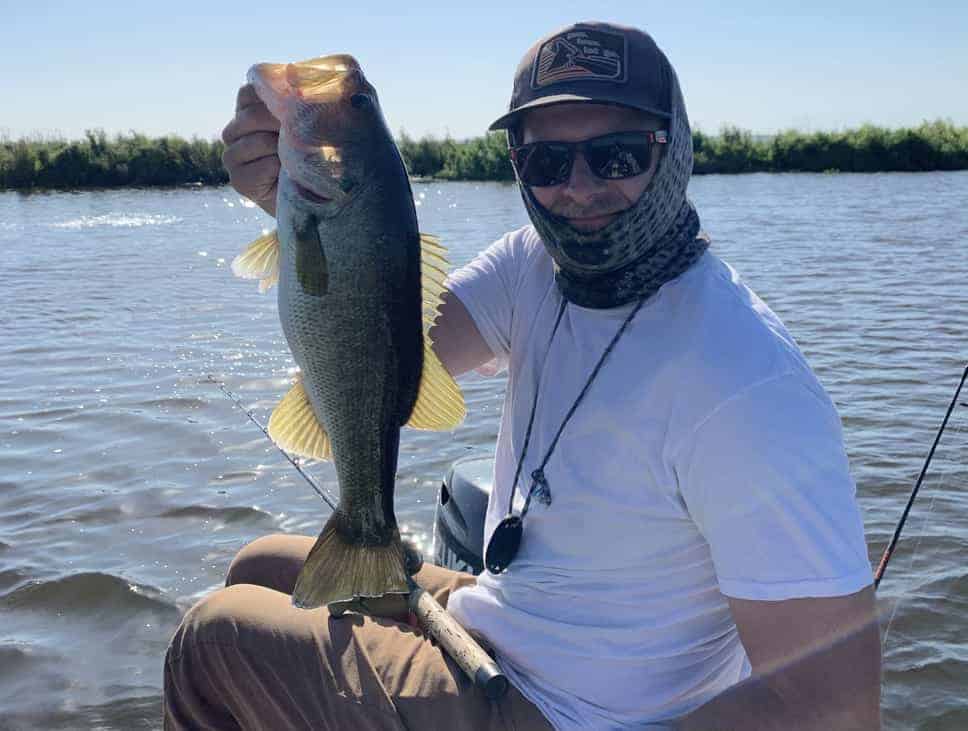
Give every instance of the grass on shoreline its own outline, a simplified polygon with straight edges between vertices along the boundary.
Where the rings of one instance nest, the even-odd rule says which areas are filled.
[[[802,132],[790,130],[769,137],[754,137],[751,132],[725,126],[717,136],[694,130],[695,174],[771,172],[870,172],[956,170],[968,169],[968,126],[955,126],[951,121],[937,120],[911,128],[891,129],[870,125],[839,132]],[[102,130],[89,130],[82,139],[0,139],[0,189],[166,186],[194,183],[221,185],[229,181],[221,162],[222,141],[173,136],[152,138],[133,132],[110,137]],[[461,141],[428,137],[416,140],[402,132],[396,141],[412,176],[450,180],[499,181],[514,180],[503,132]]]

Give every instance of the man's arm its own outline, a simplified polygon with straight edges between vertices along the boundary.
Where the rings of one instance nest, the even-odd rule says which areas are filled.
[[[875,730],[880,728],[880,637],[877,622],[873,589],[869,587],[854,594],[840,597],[791,599],[780,601],[756,601],[727,598],[743,644],[752,663],[752,676],[729,689],[682,719],[676,729],[680,731],[734,729],[765,731],[776,729],[819,730]]]
[[[439,309],[440,315],[429,332],[434,351],[448,372],[455,377],[480,366],[495,358],[468,311],[459,298],[449,291],[443,293],[443,302]]]

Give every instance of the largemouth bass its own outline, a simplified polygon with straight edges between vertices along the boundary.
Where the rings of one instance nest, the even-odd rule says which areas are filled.
[[[247,78],[280,124],[277,231],[257,239],[232,265],[236,275],[259,279],[262,291],[278,281],[278,306],[282,329],[302,376],[271,414],[268,431],[279,446],[293,454],[334,461],[340,490],[339,505],[325,525],[298,577],[292,603],[303,608],[359,606],[361,600],[408,594],[408,550],[402,542],[392,506],[401,426],[452,430],[465,416],[460,390],[433,353],[426,333],[436,316],[446,269],[445,251],[435,238],[420,235],[407,171],[386,125],[375,91],[352,56],[332,55],[292,64],[261,64],[251,67]]]

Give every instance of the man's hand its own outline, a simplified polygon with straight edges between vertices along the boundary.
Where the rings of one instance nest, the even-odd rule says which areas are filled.
[[[843,597],[793,599],[782,601],[755,601],[727,598],[742,641],[753,668],[752,677],[734,686],[688,715],[676,728],[685,731],[698,730],[739,729],[758,731],[786,729],[811,730],[875,731],[880,728],[880,639],[872,587]]]
[[[253,86],[248,84],[241,87],[238,92],[235,116],[222,131],[222,139],[226,146],[222,156],[222,162],[229,174],[231,185],[241,194],[252,200],[270,215],[275,216],[277,184],[280,165],[278,154],[279,121],[271,115],[268,109],[256,94]]]

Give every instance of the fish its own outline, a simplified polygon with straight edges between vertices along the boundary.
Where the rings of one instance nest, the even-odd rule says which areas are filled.
[[[276,444],[292,454],[334,462],[341,497],[300,570],[292,597],[293,604],[309,610],[325,605],[337,613],[352,607],[381,606],[381,598],[406,597],[412,587],[409,576],[420,562],[413,548],[402,541],[394,510],[394,490],[401,427],[449,431],[461,423],[466,412],[460,389],[434,353],[428,333],[438,313],[448,265],[445,248],[436,237],[420,233],[407,170],[387,126],[375,90],[352,55],[332,54],[294,63],[260,63],[250,68],[246,78],[280,124],[277,229],[258,238],[231,264],[236,276],[258,279],[260,292],[278,284],[278,309],[283,333],[301,375],[272,412],[267,431]]]

